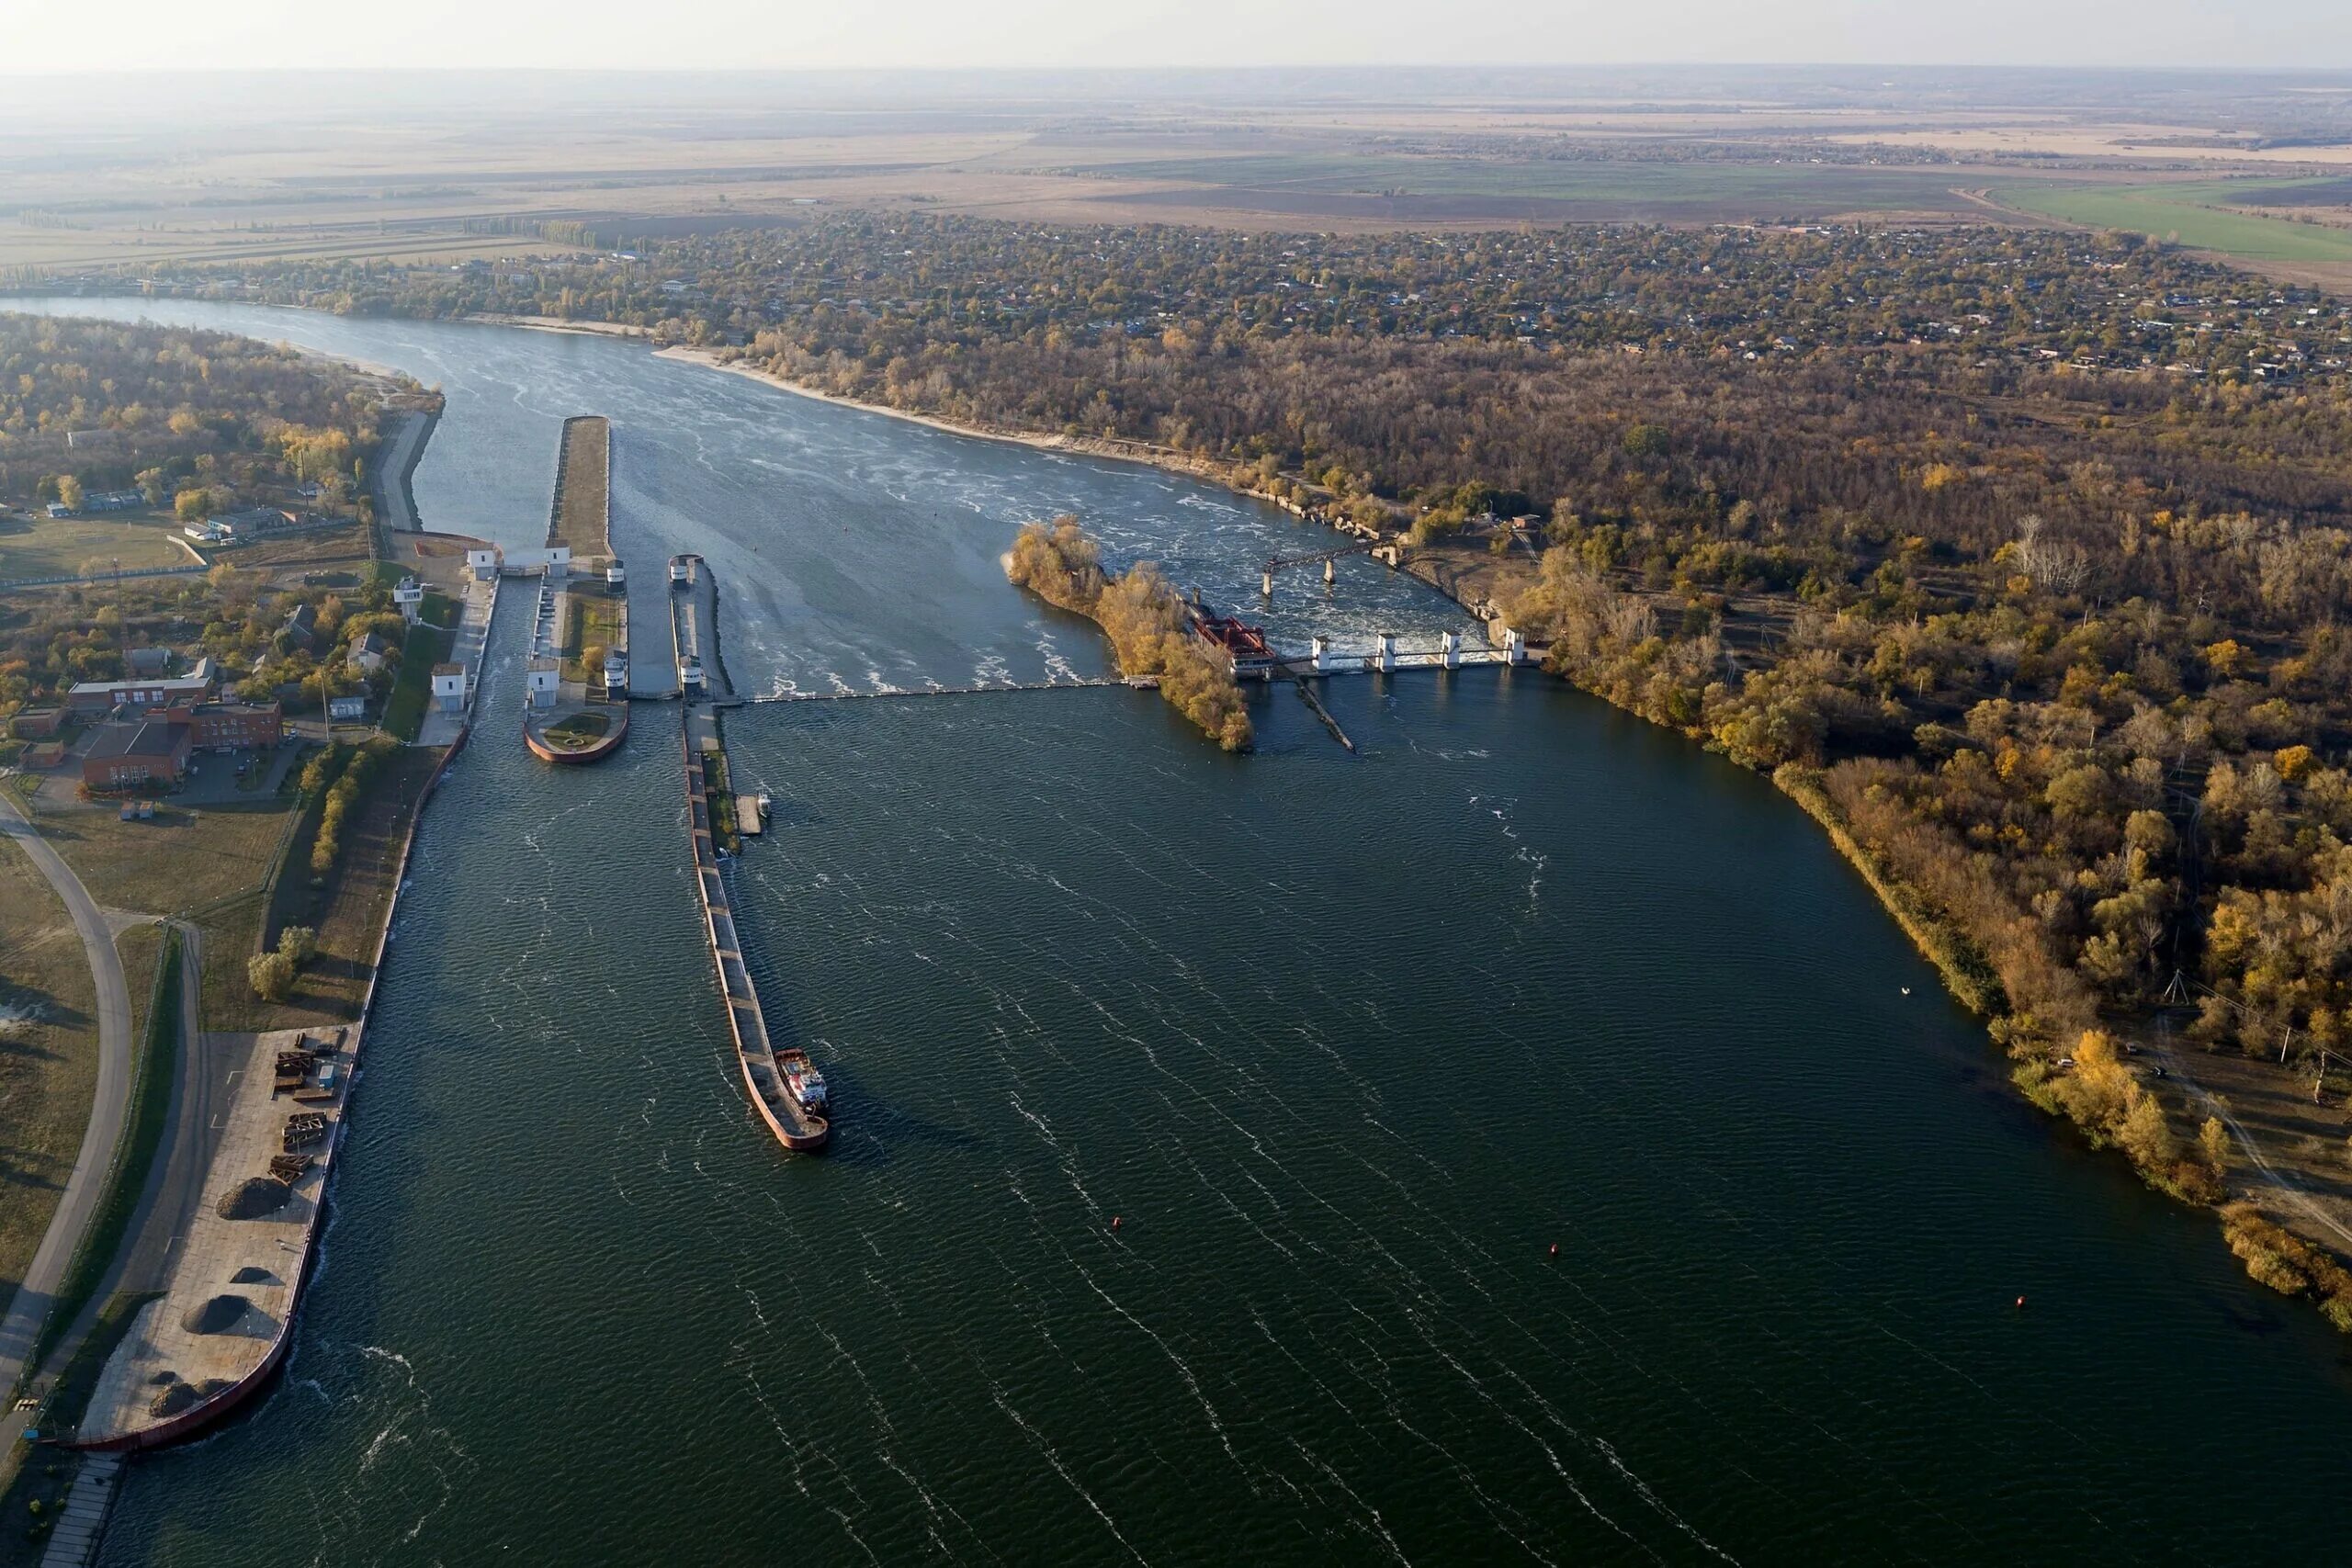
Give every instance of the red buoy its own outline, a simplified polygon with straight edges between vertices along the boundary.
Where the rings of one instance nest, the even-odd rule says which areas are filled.
[[[1122,1222],[1120,1216],[1114,1215],[1113,1222],[1113,1227],[1115,1232],[1120,1226]]]
[[[1556,1259],[1559,1249],[1556,1242],[1550,1245],[1549,1256]]]
[[[2025,1296],[2020,1295],[2016,1298],[2015,1304],[2016,1308],[2021,1310],[2025,1307],[2026,1302]]]

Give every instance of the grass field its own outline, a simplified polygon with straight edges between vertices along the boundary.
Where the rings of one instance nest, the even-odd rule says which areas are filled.
[[[568,595],[569,610],[561,640],[564,679],[579,681],[602,680],[601,655],[593,671],[582,657],[590,648],[612,649],[618,641],[624,630],[627,608],[625,600],[596,588],[576,590]]]
[[[597,416],[582,416],[566,421],[563,438],[562,482],[555,500],[548,544],[568,546],[576,563],[611,555],[607,531],[608,421]]]
[[[404,748],[395,752],[368,784],[356,810],[346,819],[334,868],[319,886],[310,874],[308,835],[297,840],[281,877],[299,879],[300,886],[281,889],[277,900],[284,924],[308,924],[317,934],[317,956],[303,967],[284,1003],[269,1004],[253,995],[244,964],[263,938],[258,920],[266,900],[222,912],[220,934],[209,934],[203,991],[207,1027],[260,1031],[333,1024],[356,1020],[371,977],[377,942],[396,888],[399,855],[424,783],[440,760],[437,750]]]
[[[384,730],[402,742],[414,741],[430,699],[430,675],[433,664],[446,660],[453,640],[451,633],[427,620],[412,626],[406,635],[400,669],[381,717]],[[428,595],[425,609],[430,610],[433,595]]]
[[[124,822],[112,808],[51,807],[39,814],[40,831],[82,879],[95,900],[107,908],[157,914],[189,910],[261,886],[289,816],[291,799],[193,810],[164,800],[151,820]]]
[[[368,530],[356,521],[339,526],[284,535],[223,551],[218,558],[231,562],[240,570],[282,570],[289,567],[345,563],[366,559],[370,550]]]
[[[53,519],[42,514],[0,516],[0,581],[69,576],[104,576],[119,567],[125,571],[195,564],[193,558],[175,541],[171,522],[108,516]]]
[[[96,1079],[97,1051],[93,981],[79,938],[64,907],[24,852],[12,841],[0,843],[0,1303],[9,1299],[45,1233],[87,1124]]]
[[[2147,186],[2113,186],[2071,183],[2030,184],[1998,187],[1990,192],[1995,200],[2016,209],[2092,227],[2142,232],[2168,243],[2250,261],[2281,264],[2352,265],[2352,231],[2228,210],[2220,204],[2248,205],[2261,202],[2268,193],[2288,196],[2303,182],[2200,181]]]

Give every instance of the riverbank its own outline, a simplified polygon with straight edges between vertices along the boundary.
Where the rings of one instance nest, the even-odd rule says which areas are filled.
[[[1823,786],[1819,769],[1773,773],[1776,784],[1815,820],[1899,927],[1937,966],[1954,999],[1984,1018],[1996,1044],[2015,1024],[2014,1010],[1986,946],[1853,830]],[[2241,1118],[2223,1116],[2239,1153],[2230,1179],[2265,1215],[2314,1247],[2340,1252],[2352,1207],[2334,1200],[2341,1182],[2293,1151],[2309,1145],[2327,1150],[2341,1138],[2313,1145],[2304,1123],[2281,1122],[2278,1136]],[[707,350],[668,350],[663,353],[745,376],[806,397],[975,438],[1144,464],[1259,495],[1213,463],[1144,446],[981,426],[827,393]],[[1398,568],[1495,626],[1495,616],[1536,580],[1537,548],[1532,540],[1526,552],[1512,548],[1497,557],[1457,541],[1418,547]],[[2190,1146],[2209,1109],[2219,1103],[2199,1078],[2194,1052],[2169,1079],[2146,1083],[2163,1103],[2176,1146]],[[1715,749],[1724,749],[1694,724],[1666,722],[1613,691],[1573,681],[1588,693]],[[2141,1169],[2155,1190],[2195,1203],[2190,1188],[2161,1166]],[[1747,604],[1726,646],[1746,646],[1741,632],[1773,621],[1777,606]],[[2025,1098],[2044,1111],[2072,1121],[2028,1073],[2018,1082]],[[2289,1277],[2249,1258],[2249,1273],[2269,1284]],[[1680,606],[1641,593],[1654,613],[1675,614]],[[2097,1145],[2113,1145],[2109,1132],[2093,1125],[2083,1130]],[[2053,1055],[2066,1051],[2072,1036],[2054,1046]]]
[[[649,330],[619,323],[584,321],[551,317],[481,312],[456,318],[467,323],[513,327],[537,331],[581,335],[643,339],[651,335]]]
[[[788,379],[757,365],[728,358],[716,350],[674,345],[655,350],[655,356],[695,364],[748,378],[813,400],[875,414],[968,438],[1008,444],[1030,448],[1144,465],[1233,486],[1215,461],[1148,444],[1102,437],[1043,433],[962,422],[836,394]],[[1253,491],[1244,491],[1261,499],[1273,499]]]

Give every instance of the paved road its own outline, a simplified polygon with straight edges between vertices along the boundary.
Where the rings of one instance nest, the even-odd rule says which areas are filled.
[[[107,920],[76,875],[32,828],[13,799],[0,790],[0,831],[17,840],[62,898],[82,940],[94,976],[99,1027],[98,1074],[90,1118],[74,1167],[49,1228],[0,1325],[0,1394],[14,1388],[76,1248],[99,1203],[124,1126],[131,1076],[131,1010],[124,972]]]
[[[399,416],[404,421],[389,444],[384,461],[372,478],[379,502],[379,515],[387,527],[396,531],[417,532],[421,524],[413,507],[406,477],[416,459],[418,448],[435,425],[435,416],[411,410]]]

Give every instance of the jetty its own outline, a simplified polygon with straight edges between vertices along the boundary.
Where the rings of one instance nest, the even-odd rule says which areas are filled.
[[[610,548],[610,424],[604,416],[580,415],[566,420],[558,457],[532,646],[526,670],[521,731],[526,748],[544,761],[569,765],[593,762],[610,755],[623,744],[628,731],[628,614],[625,570]]]

